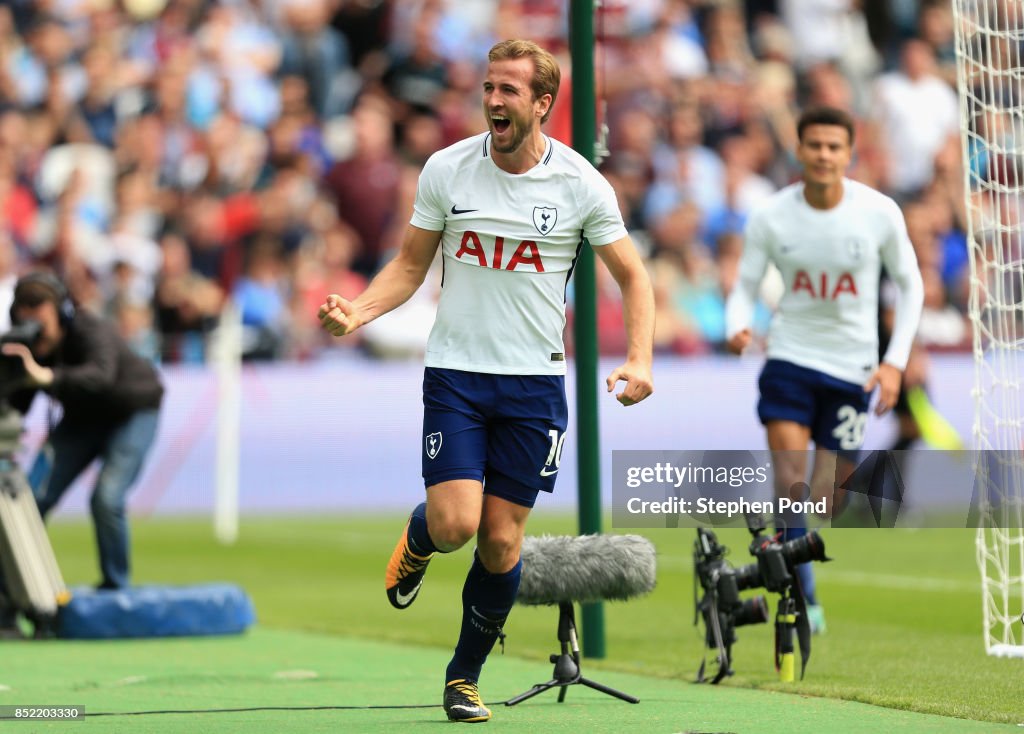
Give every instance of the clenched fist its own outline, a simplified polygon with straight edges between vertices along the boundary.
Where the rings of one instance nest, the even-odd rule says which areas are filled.
[[[356,314],[356,310],[351,302],[337,294],[330,294],[319,308],[318,315],[322,328],[334,336],[344,336],[354,331],[362,325]]]

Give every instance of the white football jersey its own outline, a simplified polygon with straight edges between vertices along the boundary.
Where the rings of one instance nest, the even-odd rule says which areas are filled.
[[[739,281],[727,303],[727,334],[731,336],[749,325],[760,282],[769,262],[776,264],[786,287],[769,329],[767,356],[816,370],[846,381],[863,384],[878,365],[878,307],[880,270],[883,265],[900,292],[893,334],[884,361],[903,370],[907,361],[920,316],[923,297],[922,279],[901,211],[892,199],[858,182],[843,179],[844,194],[840,204],[828,210],[815,209],[807,203],[802,182],[782,189],[757,208],[748,221]]]
[[[540,162],[524,174],[507,174],[491,158],[489,132],[466,139],[432,155],[421,172],[411,224],[422,229],[442,232],[443,281],[435,322],[426,347],[425,366],[478,372],[521,375],[564,374],[566,370],[563,340],[566,288],[585,236],[593,247],[609,244],[627,236],[612,187],[585,159],[569,147],[549,138]]]

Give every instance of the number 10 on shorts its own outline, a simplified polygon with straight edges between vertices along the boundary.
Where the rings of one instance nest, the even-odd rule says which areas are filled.
[[[557,473],[560,465],[561,457],[565,439],[565,432],[559,433],[558,429],[550,429],[548,433],[551,440],[551,446],[544,465],[539,474],[545,477]]]

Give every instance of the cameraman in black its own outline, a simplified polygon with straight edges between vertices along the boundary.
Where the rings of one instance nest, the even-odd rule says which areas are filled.
[[[2,345],[4,357],[20,359],[24,367],[23,383],[8,396],[9,405],[24,414],[40,390],[62,405],[63,415],[50,432],[28,476],[43,518],[55,507],[71,483],[97,458],[102,465],[89,503],[94,522],[102,578],[99,589],[118,589],[129,585],[129,532],[126,513],[126,495],[138,476],[155,437],[163,388],[153,364],[132,351],[112,324],[75,308],[62,282],[51,273],[37,272],[24,275],[16,284],[10,313],[13,325],[34,321],[42,327],[39,336],[30,347],[15,342]],[[0,628],[13,626],[13,613],[0,607]],[[4,585],[0,578],[0,602],[2,606]]]

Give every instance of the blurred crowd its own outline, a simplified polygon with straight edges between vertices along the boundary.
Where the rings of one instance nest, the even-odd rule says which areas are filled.
[[[310,359],[337,349],[361,349],[384,358],[418,354],[425,342],[440,281],[440,269],[410,303],[347,340],[330,339],[318,329],[315,310],[329,291],[353,298],[396,249],[409,218],[419,169],[433,151],[485,129],[479,98],[488,49],[497,39],[522,36],[539,42],[563,60],[563,87],[546,132],[570,144],[572,79],[567,46],[568,0],[7,0],[0,5],[0,318],[4,319],[16,274],[43,265],[60,272],[80,305],[108,315],[139,350],[163,362],[200,362],[208,358],[210,335],[226,312],[241,318],[247,359]],[[724,339],[724,300],[736,277],[744,222],[753,205],[799,176],[793,156],[796,116],[804,105],[819,103],[849,109],[859,122],[852,175],[900,201],[924,276],[927,302],[919,340],[928,348],[957,349],[966,346],[967,262],[952,13],[946,0],[602,0],[595,22],[598,113],[608,152],[600,167],[617,191],[626,223],[649,263],[658,303],[657,349],[663,353],[698,354],[720,350]],[[621,352],[624,334],[615,284],[599,269],[599,329],[602,351]],[[762,325],[777,293],[766,284]]]

